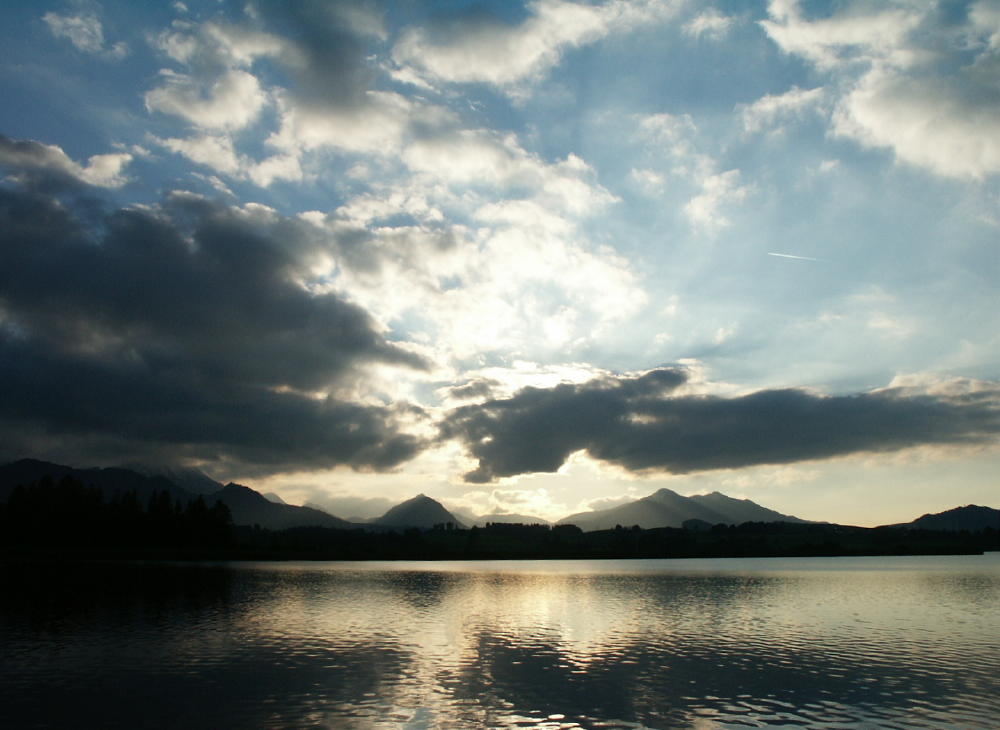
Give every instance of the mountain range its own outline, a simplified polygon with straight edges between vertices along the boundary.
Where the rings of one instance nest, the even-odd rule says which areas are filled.
[[[156,493],[166,492],[181,504],[201,496],[210,506],[217,500],[226,504],[236,525],[257,525],[274,531],[294,527],[324,527],[344,529],[388,530],[413,527],[425,529],[450,523],[459,528],[497,523],[548,524],[545,520],[529,515],[495,514],[475,516],[459,510],[449,511],[440,502],[421,494],[392,507],[380,517],[362,523],[345,520],[313,507],[286,504],[278,495],[260,493],[246,486],[230,483],[224,486],[196,469],[140,466],[81,469],[32,459],[24,459],[0,466],[0,502],[6,502],[17,485],[26,485],[48,477],[57,480],[69,476],[100,489],[106,498],[132,490],[141,501],[147,501]],[[745,499],[736,499],[718,492],[686,497],[664,488],[640,499],[607,509],[576,513],[557,521],[559,525],[575,525],[585,532],[637,525],[644,529],[690,525],[741,524],[747,522],[779,522],[804,523],[808,521],[772,510]],[[885,527],[936,530],[980,530],[987,527],[1000,528],[1000,510],[976,505],[968,505],[936,514],[926,514],[909,523],[902,523]]]
[[[668,489],[663,488],[646,497],[611,508],[574,514],[559,520],[558,524],[574,524],[586,531],[614,528],[618,525],[629,527],[636,525],[644,529],[663,527],[681,528],[690,519],[709,524],[740,524],[746,522],[786,522],[803,523],[807,521],[760,506],[749,500],[734,499],[718,492],[705,495],[686,497]]]

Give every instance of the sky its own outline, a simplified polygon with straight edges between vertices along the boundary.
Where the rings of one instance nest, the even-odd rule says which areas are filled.
[[[869,526],[900,521],[970,503],[1000,506],[1000,1],[695,2],[691,0],[359,2],[9,2],[0,11],[0,459],[43,458],[79,466],[133,463],[187,465],[347,517],[373,516],[420,492],[474,513],[516,512],[549,518],[622,503],[665,487],[685,495],[719,491],[804,518]]]

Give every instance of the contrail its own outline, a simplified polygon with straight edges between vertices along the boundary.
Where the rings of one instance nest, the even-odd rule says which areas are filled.
[[[803,256],[795,255],[773,252],[768,252],[767,255],[772,256],[792,259],[801,260],[813,261],[820,262],[826,261],[826,259]]]

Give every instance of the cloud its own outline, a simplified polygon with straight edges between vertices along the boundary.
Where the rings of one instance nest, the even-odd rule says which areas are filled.
[[[559,352],[564,358],[638,311],[647,300],[638,275],[622,257],[605,247],[591,247],[573,219],[560,216],[554,202],[548,211],[529,201],[503,201],[482,206],[483,220],[473,211],[475,227],[437,221],[416,194],[401,196],[403,206],[412,204],[415,215],[426,216],[428,221],[411,225],[365,224],[337,217],[309,216],[338,243],[340,275],[332,285],[388,322],[406,322],[408,331],[422,333],[442,363],[494,354],[500,357],[534,358]],[[348,205],[345,214],[363,217],[382,211],[358,204]]]
[[[350,153],[396,155],[411,124],[427,121],[430,105],[375,86],[375,70],[367,60],[367,41],[386,39],[381,16],[367,7],[321,2],[301,2],[289,4],[248,4],[243,23],[175,21],[172,27],[154,38],[153,45],[180,68],[160,70],[160,83],[145,94],[146,109],[180,118],[193,125],[197,133],[187,138],[173,137],[159,141],[169,149],[221,174],[267,186],[276,180],[300,181],[308,177],[310,154],[327,148]],[[268,109],[273,109],[276,126],[263,141],[272,154],[249,153],[238,147],[235,134],[258,122]],[[285,35],[264,31],[264,27],[281,27]]]
[[[806,90],[794,87],[782,94],[764,96],[751,103],[740,107],[745,132],[757,132],[767,128],[774,128],[779,120],[791,117],[800,117],[809,111],[815,111],[824,101],[824,89],[820,87]]]
[[[993,3],[973,2],[966,17],[958,24],[941,23],[934,4],[897,2],[871,10],[865,4],[851,3],[824,18],[806,19],[795,0],[773,0],[769,7],[770,18],[760,24],[783,51],[803,58],[831,77],[835,104],[832,131],[868,147],[891,149],[899,160],[943,176],[976,180],[1000,173],[1000,94],[995,81],[1000,65],[1000,14]]]
[[[83,183],[99,187],[119,188],[129,180],[122,171],[134,159],[130,153],[111,153],[91,156],[85,166],[73,161],[58,145],[48,145],[32,140],[16,140],[0,135],[0,167],[6,168],[14,177],[22,182],[32,180],[49,184]]]
[[[734,17],[722,15],[716,8],[711,8],[694,17],[683,26],[683,31],[688,35],[696,38],[705,37],[715,40],[723,38],[731,29],[735,21]]]
[[[300,154],[304,151],[326,148],[337,148],[350,152],[388,155],[398,151],[417,105],[395,92],[368,90],[355,104],[346,105],[304,104],[287,95],[280,98],[280,128],[267,139],[267,144],[284,151]]]
[[[393,58],[397,64],[414,68],[431,79],[454,83],[480,82],[509,87],[517,82],[541,77],[560,61],[564,51],[592,42],[620,29],[631,28],[640,23],[672,15],[675,3],[652,1],[630,3],[615,1],[594,5],[554,0],[540,0],[530,4],[528,17],[515,26],[482,11],[470,12],[405,32],[393,49]]]
[[[248,180],[265,187],[277,180],[300,181],[305,177],[298,156],[293,154],[276,154],[258,161],[237,152],[232,138],[226,134],[206,134],[184,138],[171,138],[163,139],[152,137],[152,141],[199,164],[235,179]]]
[[[551,388],[525,388],[509,398],[453,409],[442,422],[441,438],[460,440],[480,465],[464,477],[471,482],[489,482],[499,478],[535,472],[555,472],[577,450],[634,472],[652,471],[682,473],[831,458],[855,453],[892,451],[928,444],[973,444],[995,442],[1000,432],[1000,384],[988,383],[971,395],[925,394],[901,387],[844,396],[828,396],[795,389],[766,390],[730,397],[675,392],[686,382],[686,371],[667,367],[636,376],[602,377],[583,384],[564,384]]]
[[[477,378],[467,382],[460,386],[456,386],[446,389],[446,395],[452,399],[461,400],[467,400],[485,398],[492,396],[497,386],[502,385],[499,381],[488,378]]]
[[[686,203],[684,207],[685,215],[696,228],[712,231],[729,226],[730,222],[723,213],[724,206],[743,201],[752,188],[739,184],[740,170],[733,169],[721,173],[708,175],[701,179],[701,192]]]
[[[980,93],[973,88],[957,86],[952,77],[916,78],[884,70],[870,72],[843,100],[837,111],[834,128],[837,133],[854,139],[867,146],[892,148],[900,159],[948,177],[979,179],[1000,173],[1000,92],[995,88],[982,88]]]
[[[245,127],[256,119],[267,102],[267,97],[254,76],[245,71],[237,69],[230,70],[206,84],[189,75],[181,74],[165,69],[159,73],[164,83],[146,93],[144,97],[146,109],[181,117],[201,129],[218,130],[237,130]]]
[[[891,2],[873,12],[867,10],[868,6],[856,2],[848,4],[847,9],[830,17],[811,20],[804,18],[797,0],[771,0],[768,8],[771,19],[760,23],[771,38],[786,52],[803,56],[825,70],[844,64],[856,64],[879,60],[906,66],[914,60],[912,51],[906,47],[907,35],[920,24],[921,14],[915,3]]]
[[[123,41],[110,46],[105,45],[103,26],[100,20],[94,14],[68,15],[62,15],[52,12],[48,12],[42,18],[55,38],[67,38],[79,51],[103,57],[110,60],[120,60],[128,54],[128,46]]]
[[[725,213],[726,207],[743,201],[752,190],[752,185],[740,185],[741,173],[739,169],[718,171],[718,161],[701,150],[698,126],[688,114],[674,115],[666,113],[635,116],[637,136],[670,165],[670,173],[673,177],[687,180],[697,191],[681,209],[694,228],[711,233],[730,225]],[[643,172],[646,180],[657,173],[651,169]]]
[[[175,452],[192,458],[231,461],[266,470],[305,465],[389,469],[420,451],[420,440],[403,432],[401,423],[423,417],[408,405],[385,406],[370,397],[362,403],[352,397],[368,368],[376,365],[420,372],[428,363],[408,349],[388,341],[383,328],[367,311],[331,293],[314,293],[306,286],[317,266],[330,257],[329,247],[310,225],[259,205],[227,206],[185,193],[174,193],[155,205],[113,209],[104,214],[18,186],[0,186],[0,364],[0,431],[9,451],[17,446],[25,453],[38,453],[31,446],[55,440],[55,450],[96,439],[123,453]]]
[[[525,150],[514,135],[498,135],[485,130],[466,129],[443,132],[412,141],[403,152],[402,159],[413,173],[431,176],[449,185],[478,187],[487,186],[515,192],[510,197],[522,197],[527,193],[534,193],[547,208],[575,215],[591,214],[617,199],[594,181],[594,171],[578,156],[570,154],[565,159],[550,163]],[[507,200],[505,204],[518,204],[517,200]]]

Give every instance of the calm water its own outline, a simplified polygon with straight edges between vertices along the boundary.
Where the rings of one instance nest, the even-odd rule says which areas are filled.
[[[249,563],[186,566],[152,565],[82,566],[69,570],[1,568],[7,586],[0,603],[0,727],[144,727],[521,728],[938,727],[1000,727],[1000,553],[980,557],[460,563]]]

